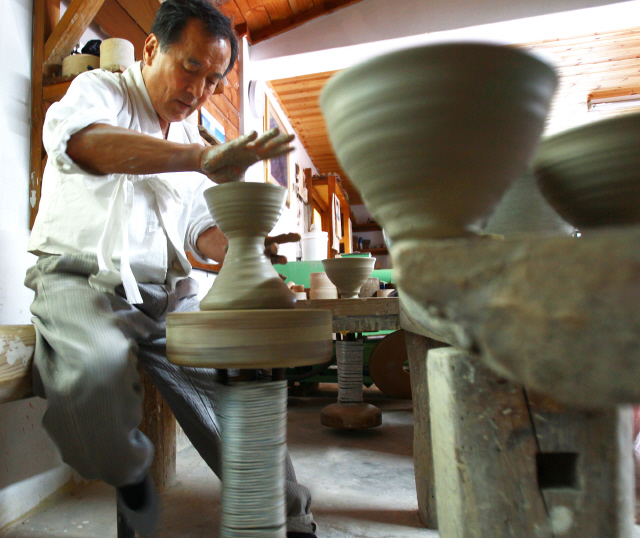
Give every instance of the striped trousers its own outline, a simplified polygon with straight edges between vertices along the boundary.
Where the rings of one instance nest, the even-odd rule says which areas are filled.
[[[189,277],[179,281],[175,289],[159,284],[138,284],[144,303],[133,306],[127,302],[121,286],[114,295],[99,292],[88,285],[88,277],[99,270],[95,256],[83,255],[42,256],[27,272],[25,285],[36,292],[31,310],[37,335],[33,372],[35,393],[48,401],[42,424],[59,449],[63,460],[87,479],[100,479],[113,486],[132,484],[142,480],[151,464],[154,450],[150,441],[138,428],[142,418],[142,390],[138,368],[146,370],[195,448],[218,477],[222,479],[219,424],[216,416],[215,371],[211,369],[182,367],[169,363],[166,358],[166,313],[198,310],[198,283]],[[287,454],[286,471],[287,521],[288,531],[313,532],[316,528],[310,510],[311,496],[307,489],[297,483],[291,460]]]

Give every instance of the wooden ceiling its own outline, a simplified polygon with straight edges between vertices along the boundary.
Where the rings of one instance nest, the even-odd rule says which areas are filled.
[[[254,44],[297,27],[316,18],[331,13],[363,0],[212,0],[223,13],[231,18],[237,33],[242,37],[246,36],[250,44]],[[136,49],[137,57],[141,54],[143,42],[150,31],[157,9],[163,0],[104,0],[95,21],[110,36],[124,37],[133,42]]]
[[[640,107],[588,113],[587,102],[590,94],[596,96],[640,93],[640,27],[620,31],[520,44],[515,47],[539,53],[552,60],[558,69],[560,84],[547,123],[546,134],[550,134],[609,116],[636,111],[640,111]],[[271,81],[270,85],[316,167],[321,174],[335,173],[339,175],[353,205],[361,202],[360,197],[341,168],[330,144],[318,101],[320,90],[335,71]]]
[[[219,9],[232,18],[237,32],[242,36],[246,35],[250,43],[254,44],[297,27],[318,17],[323,16],[363,0],[218,0]]]

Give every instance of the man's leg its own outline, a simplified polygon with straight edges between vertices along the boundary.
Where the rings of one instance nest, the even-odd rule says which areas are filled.
[[[146,369],[193,445],[217,476],[222,480],[220,432],[217,416],[215,389],[215,369],[180,367],[166,361],[166,341],[163,335],[157,335],[147,343],[140,343],[138,355],[141,365]],[[297,483],[294,470],[288,453],[285,464],[286,476],[287,526],[289,531],[312,533],[316,527],[310,510],[311,496],[307,488]],[[168,303],[172,311],[196,311],[199,304],[192,289],[184,281],[173,294]],[[145,291],[152,293],[152,287],[144,286],[140,287]]]
[[[40,258],[35,267],[29,269],[26,284],[37,292],[31,308],[37,333],[37,342],[34,363],[34,387],[37,394],[49,400],[42,423],[60,450],[62,459],[87,479],[100,479],[114,486],[121,486],[142,481],[153,458],[153,448],[149,440],[137,429],[142,417],[142,393],[134,345],[126,333],[126,327],[113,311],[131,307],[125,301],[99,292],[88,286],[87,277],[91,264],[83,258],[65,257]]]

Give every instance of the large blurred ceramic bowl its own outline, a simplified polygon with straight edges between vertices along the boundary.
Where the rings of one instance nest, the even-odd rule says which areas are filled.
[[[354,257],[352,258],[340,258],[326,259],[322,261],[326,273],[329,278],[338,289],[341,298],[345,299],[354,298],[358,298],[359,291],[368,278],[370,277],[375,265],[376,258],[362,258]]]
[[[372,215],[381,223],[393,245],[406,238],[439,238],[463,236],[480,230],[486,218],[511,182],[523,172],[536,147],[558,79],[550,65],[516,49],[485,44],[458,43],[427,46],[391,53],[341,72],[329,81],[321,94],[320,103],[327,122],[330,139],[341,164],[361,194]]]
[[[541,143],[535,160],[536,174],[541,191],[562,217],[575,226],[581,229],[605,226],[635,225],[640,223],[640,113],[634,113],[610,118],[575,128],[550,137]]]

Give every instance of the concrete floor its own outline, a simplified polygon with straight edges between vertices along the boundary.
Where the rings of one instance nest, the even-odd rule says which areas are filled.
[[[318,538],[436,538],[439,533],[422,528],[418,517],[412,458],[413,417],[411,401],[388,399],[374,388],[365,391],[365,400],[378,406],[383,411],[383,426],[369,431],[345,432],[327,429],[319,424],[320,411],[326,405],[336,401],[337,391],[333,388],[325,388],[313,396],[289,398],[288,443],[299,481],[311,489],[314,498],[313,511],[319,527]],[[110,538],[116,536],[115,513],[115,497],[113,489],[99,483],[89,483],[46,503],[28,518],[0,532],[0,538]],[[220,483],[192,447],[179,451],[177,461],[178,482],[162,496],[164,509],[160,538],[214,538],[218,537]]]

